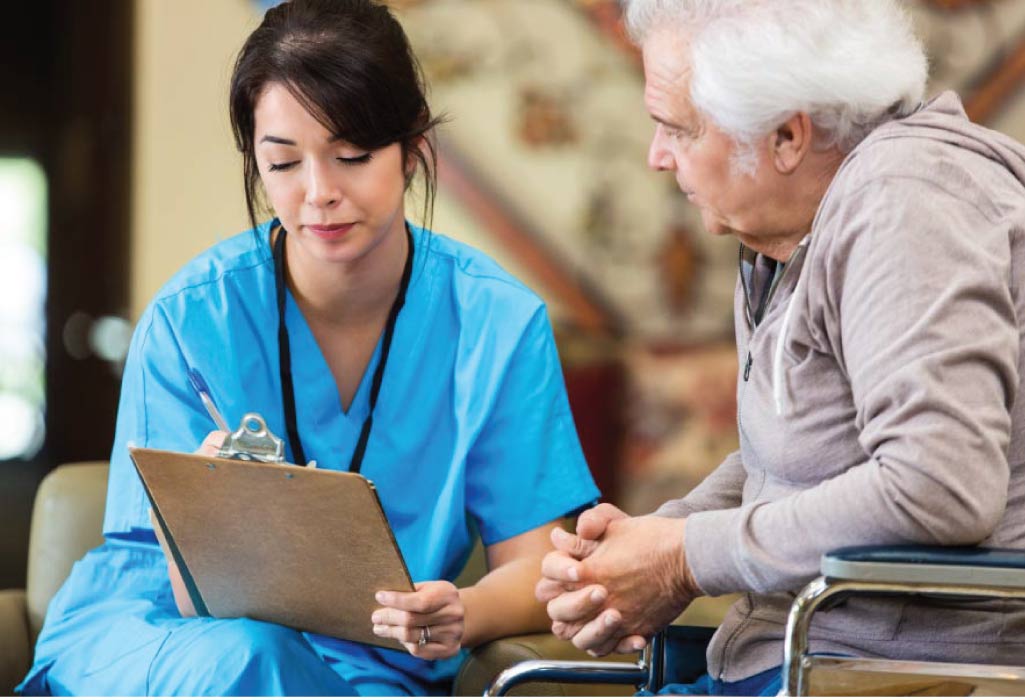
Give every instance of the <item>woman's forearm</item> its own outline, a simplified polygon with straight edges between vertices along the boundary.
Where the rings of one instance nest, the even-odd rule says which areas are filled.
[[[491,571],[473,586],[461,589],[459,593],[465,609],[465,629],[462,642],[463,648],[470,648],[499,638],[548,630],[549,622],[544,606],[535,599],[534,588],[540,577],[541,556],[526,556],[509,562]]]

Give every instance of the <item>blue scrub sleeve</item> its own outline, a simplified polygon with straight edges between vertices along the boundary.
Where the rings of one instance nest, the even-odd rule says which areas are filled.
[[[187,363],[177,337],[159,303],[154,303],[144,314],[134,333],[124,371],[114,444],[112,452],[104,530],[106,536],[149,540],[153,538],[148,512],[149,503],[128,452],[128,445],[192,453],[215,427],[189,383]]]
[[[526,532],[596,501],[600,494],[593,481],[582,452],[570,409],[556,345],[544,306],[540,306],[527,323],[514,350],[509,356],[491,411],[468,456],[466,483],[468,509],[477,522],[484,545],[489,545]]]

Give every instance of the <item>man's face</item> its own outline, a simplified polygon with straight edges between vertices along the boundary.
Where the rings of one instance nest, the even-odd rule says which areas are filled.
[[[772,219],[765,207],[768,184],[772,178],[760,156],[754,174],[743,173],[731,162],[739,148],[736,142],[695,109],[690,100],[690,78],[689,51],[685,42],[670,31],[660,31],[650,36],[643,45],[645,81],[645,106],[657,125],[649,150],[648,163],[653,169],[673,172],[679,188],[700,211],[706,228],[715,235],[738,234],[757,235]]]

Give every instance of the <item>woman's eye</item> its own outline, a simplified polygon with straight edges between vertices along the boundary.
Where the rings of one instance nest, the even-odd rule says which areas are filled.
[[[339,157],[338,161],[345,164],[354,165],[364,164],[370,161],[372,157],[372,153],[369,152],[362,155],[353,157]]]
[[[298,161],[291,161],[293,162],[275,163],[271,163],[268,169],[270,172],[283,171],[287,170],[291,168],[296,165]]]

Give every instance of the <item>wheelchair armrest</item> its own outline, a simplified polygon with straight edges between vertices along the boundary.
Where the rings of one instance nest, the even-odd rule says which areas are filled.
[[[502,671],[523,662],[555,661],[586,665],[600,663],[568,642],[557,639],[554,635],[546,633],[511,637],[484,644],[472,650],[460,669],[453,685],[453,696],[481,696]],[[544,681],[533,681],[524,690],[530,695],[558,696],[563,695],[632,695],[635,691],[631,685],[613,686],[600,683],[600,679],[609,680],[598,674],[581,681],[587,684],[571,690],[552,674]],[[637,655],[615,655],[605,657],[605,661],[637,663]]]
[[[855,595],[936,595],[953,598],[1025,599],[1025,550],[954,547],[883,546],[845,548],[824,554],[821,564],[822,575],[808,584],[795,598],[788,617],[784,650],[784,679],[786,693],[791,696],[806,695],[809,688],[807,671],[812,663],[808,654],[811,619],[814,613],[844,596]]]
[[[523,694],[566,695],[629,695],[642,685],[646,690],[656,691],[667,683],[690,683],[706,671],[705,651],[716,628],[690,625],[671,625],[655,636],[641,655],[609,655],[599,662],[551,635],[538,635],[501,640],[474,651],[456,679],[455,695],[475,693],[480,686],[480,679],[466,684],[470,673],[477,679],[484,677],[487,695],[505,695],[511,688],[528,683],[536,684]],[[484,664],[478,655],[494,655],[494,645],[521,644],[526,641],[533,657],[509,658],[491,658]],[[482,667],[474,668],[475,661]]]
[[[821,563],[821,573],[829,579],[874,582],[987,586],[1005,588],[1025,588],[1025,550],[959,547],[897,546],[843,548],[824,554]]]

